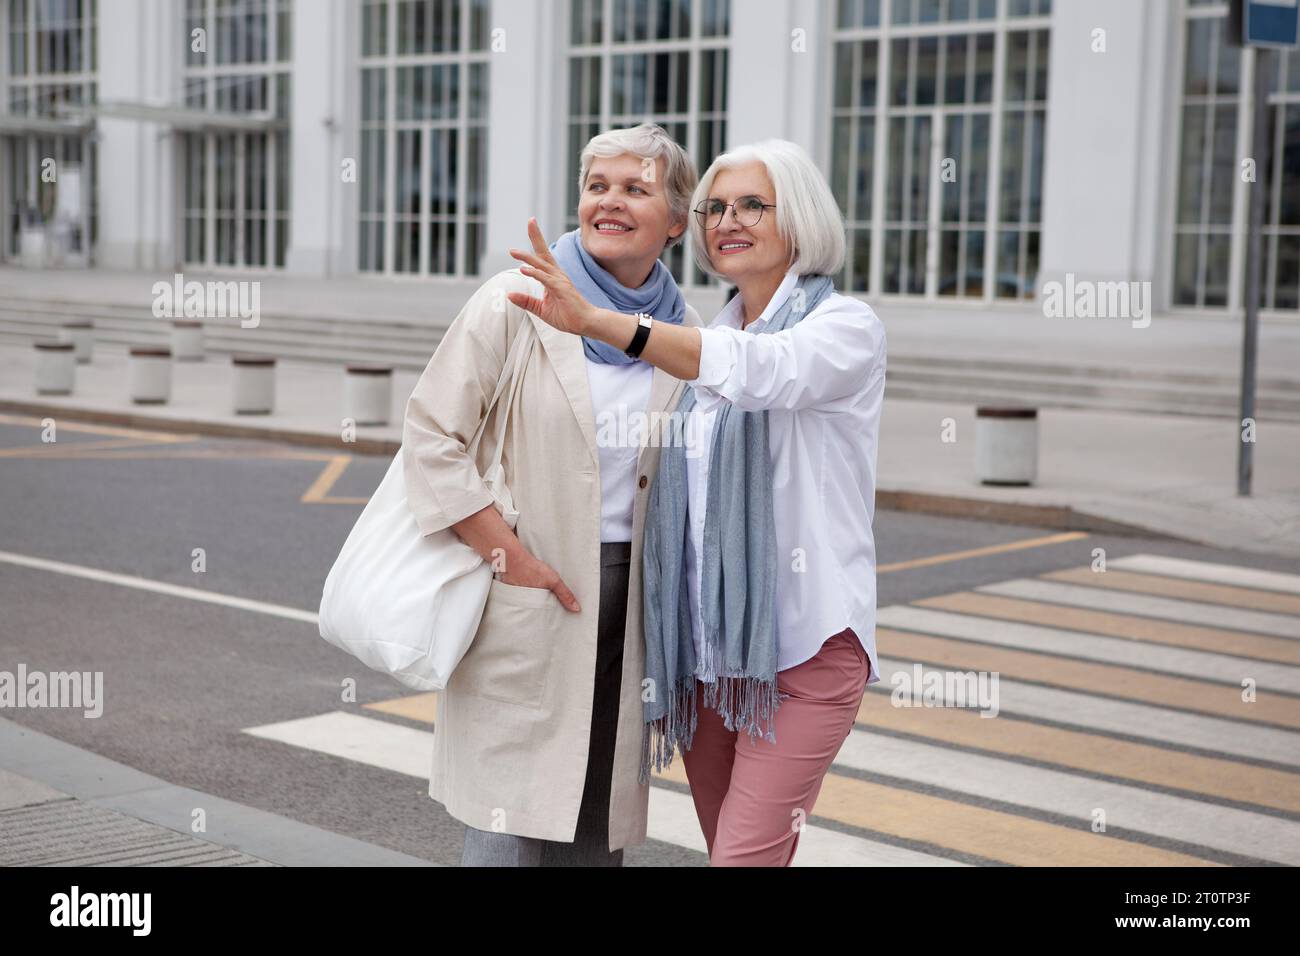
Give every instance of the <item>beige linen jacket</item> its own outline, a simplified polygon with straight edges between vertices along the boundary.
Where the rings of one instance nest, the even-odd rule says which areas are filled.
[[[542,296],[542,285],[512,269],[489,278],[468,301],[443,338],[407,401],[403,431],[403,453],[408,499],[422,533],[444,529],[493,502],[481,478],[500,422],[495,412],[475,461],[466,452],[498,381],[509,346],[522,323],[531,322],[539,337],[524,373],[517,404],[505,423],[503,469],[519,515],[516,532],[524,547],[559,573],[582,605],[579,614],[566,611],[550,591],[492,581],[482,621],[472,645],[438,699],[429,792],[455,818],[475,828],[563,842],[573,841],[584,787],[592,715],[599,603],[601,498],[596,431],[582,338],[556,330],[508,301],[507,290]],[[667,424],[661,415],[639,457],[617,735],[609,813],[610,851],[645,841],[649,789],[638,782],[643,729],[641,696],[644,662],[640,561],[646,506]],[[669,412],[676,408],[684,383],[655,368],[647,412]],[[699,326],[698,314],[687,306],[685,322]]]

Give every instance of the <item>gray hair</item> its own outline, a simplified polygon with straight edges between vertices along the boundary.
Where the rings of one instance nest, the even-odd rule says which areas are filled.
[[[836,275],[843,267],[846,248],[844,219],[825,178],[806,151],[797,144],[786,140],[770,139],[731,150],[718,156],[700,179],[692,201],[693,208],[708,198],[718,172],[755,162],[764,165],[775,191],[777,233],[788,243],[791,253],[787,268],[799,274]],[[709,260],[706,230],[694,215],[689,226],[695,258],[703,271],[719,276]]]
[[[585,189],[587,177],[593,160],[598,157],[608,158],[630,153],[653,163],[660,158],[664,159],[663,183],[670,214],[670,223],[689,222],[691,197],[697,181],[696,169],[685,149],[674,140],[661,126],[649,122],[633,127],[606,131],[591,138],[580,154],[579,195]],[[680,236],[668,240],[666,245],[671,246],[682,240]]]

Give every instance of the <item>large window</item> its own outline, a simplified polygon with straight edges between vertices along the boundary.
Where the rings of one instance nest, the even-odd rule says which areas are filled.
[[[191,108],[221,113],[271,113],[275,121],[265,130],[221,130],[183,134],[181,141],[183,261],[209,267],[283,267],[288,242],[290,195],[289,125],[291,41],[290,0],[187,0],[185,24],[185,105]],[[195,43],[195,30],[201,30],[202,43]]]
[[[62,104],[89,105],[96,101],[96,0],[0,0],[0,28],[7,46],[7,71],[0,84],[7,97],[0,110],[16,115],[55,119]],[[96,177],[94,144],[79,135],[30,135],[0,136],[0,199],[3,203],[3,231],[0,235],[0,259],[16,256],[22,226],[46,224],[55,216],[59,178],[79,177],[81,188],[93,194]],[[55,182],[44,182],[41,169],[46,160],[54,160]],[[97,227],[92,201],[89,226],[91,243]],[[78,235],[78,245],[87,239]]]
[[[1251,146],[1247,94],[1251,73],[1240,49],[1226,43],[1226,4],[1199,2],[1188,6],[1186,17],[1177,203],[1174,229],[1173,304],[1194,307],[1240,307],[1245,288],[1235,292],[1232,277],[1244,275],[1244,242],[1251,186],[1239,188],[1242,156],[1256,160],[1256,182],[1266,190],[1262,308],[1281,310],[1300,309],[1300,52],[1271,57],[1277,68],[1270,71],[1269,116],[1272,149],[1262,156]]]
[[[392,274],[477,276],[485,241],[489,40],[488,0],[367,0],[362,9],[361,60],[361,130],[359,236],[359,269]]]
[[[848,254],[841,286],[854,291],[918,296],[983,299],[1032,297],[1038,269],[1048,65],[1050,0],[837,0],[831,138],[831,185],[847,221]]]
[[[645,121],[658,123],[690,153],[701,171],[725,148],[727,91],[726,87],[730,0],[680,0],[673,2],[642,0],[570,0],[568,92],[569,98],[569,135],[565,170],[567,225],[577,228],[578,172],[581,149],[591,137],[606,129],[633,126]],[[668,249],[663,258],[677,280],[685,284],[705,284],[708,280],[689,255],[689,239]]]

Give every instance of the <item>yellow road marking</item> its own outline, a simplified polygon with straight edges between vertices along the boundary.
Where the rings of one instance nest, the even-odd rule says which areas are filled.
[[[351,461],[351,455],[335,455],[329,457],[326,465],[313,483],[299,500],[303,503],[359,504],[364,505],[369,501],[368,497],[329,497],[328,492],[346,469]]]
[[[1218,865],[1196,857],[1091,832],[1088,820],[1080,818],[1077,829],[916,792],[828,773],[809,816],[837,821],[852,826],[1015,865],[1038,866],[1211,866]],[[680,756],[658,778],[689,785]]]
[[[882,652],[892,657],[966,671],[996,671],[1008,678],[1021,679],[1092,694],[1245,721],[1300,729],[1300,699],[1262,692],[1254,703],[1242,702],[1240,686],[1205,682],[1176,676],[1148,672],[1116,665],[1079,660],[879,627],[876,634]]]
[[[1295,615],[1300,615],[1300,596],[1127,571],[1116,569],[1098,573],[1084,567],[1056,571],[1040,575],[1045,579],[1136,593],[1218,604],[1226,606]]]
[[[47,416],[55,421],[57,429],[127,438],[136,438],[146,442],[157,442],[164,443],[197,440],[199,436],[178,434],[159,431],[135,429],[126,427],[88,423],[75,420],[64,420],[55,415]],[[0,424],[17,425],[25,425],[41,428],[45,419],[31,416],[0,413]]]
[[[155,459],[226,460],[255,458],[325,462],[325,467],[300,498],[300,502],[310,504],[365,505],[370,498],[362,496],[331,496],[327,494],[351,462],[352,455],[273,449],[162,449],[155,447],[137,447],[200,441],[202,436],[164,433],[59,422],[59,427],[74,431],[120,435],[115,439],[67,444],[43,443],[34,447],[0,449],[0,458],[19,459],[95,460],[140,460]],[[0,414],[0,423],[41,425],[39,419]]]
[[[1157,746],[1019,720],[983,720],[976,711],[958,708],[893,707],[889,694],[877,691],[865,694],[856,719],[867,729],[894,731],[970,749],[1031,758],[1062,767],[1126,779],[1138,785],[1150,784],[1292,812],[1300,812],[1300,774],[1242,763],[1233,760],[1186,753]]]
[[[427,692],[414,694],[364,705],[368,709],[396,715],[412,720],[432,724],[436,723],[437,692]]]
[[[133,438],[117,438],[98,441],[78,442],[43,442],[37,445],[28,447],[0,449],[0,458],[23,459],[57,458],[62,459],[90,458],[99,457],[99,452],[137,447],[156,444]]]
[[[1020,721],[987,721],[968,711],[952,708],[894,708],[884,692],[865,694],[856,719],[863,729],[894,731],[988,753],[1030,757],[1056,766],[1126,779],[1139,786],[1146,783],[1293,812],[1300,810],[1300,790],[1296,774],[1085,733]],[[908,835],[885,827],[886,821],[874,813],[877,804],[860,804],[855,801],[875,798],[853,793],[859,781],[831,772],[826,778],[814,812],[820,816],[870,830]],[[369,709],[433,725],[436,717],[437,692],[409,695],[365,705]],[[680,757],[659,777],[687,785]],[[934,798],[944,815],[951,815],[953,801]],[[967,848],[969,852],[1005,861],[999,852]],[[947,847],[932,834],[918,838]]]
[[[979,557],[1075,541],[1088,537],[1086,532],[1067,532],[1037,538],[1015,541],[1002,544],[937,555],[877,566],[877,574],[906,570]]]
[[[1203,626],[1178,623],[1117,613],[1055,605],[976,592],[957,592],[918,600],[911,603],[916,606],[1004,620],[1035,624],[1094,634],[1260,659],[1276,663],[1300,664],[1300,641]]]

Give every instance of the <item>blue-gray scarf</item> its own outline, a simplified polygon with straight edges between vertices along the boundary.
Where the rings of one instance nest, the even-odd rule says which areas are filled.
[[[574,230],[559,237],[550,247],[558,263],[580,294],[594,305],[625,314],[648,313],[656,320],[676,324],[683,323],[685,311],[684,299],[670,271],[657,259],[647,281],[637,289],[631,289],[622,285],[596,262],[580,243],[580,230]],[[624,365],[641,360],[630,358],[616,346],[583,336],[584,350],[589,359],[607,364]]]
[[[694,388],[687,388],[672,418],[647,509],[643,545],[643,608],[646,652],[645,671],[651,699],[643,703],[644,734],[640,781],[647,784],[652,761],[657,771],[671,761],[675,748],[690,749],[697,724],[696,699],[697,676],[704,681],[704,705],[716,708],[728,730],[742,730],[775,743],[774,717],[781,698],[777,691],[778,640],[774,602],[777,562],[767,410],[742,411],[726,401],[718,409],[712,438],[700,578],[703,660],[697,662],[685,570],[688,529],[685,423],[696,402]],[[833,292],[833,281],[827,276],[803,275],[787,300],[762,327],[748,326],[754,334],[776,333],[791,328]]]

